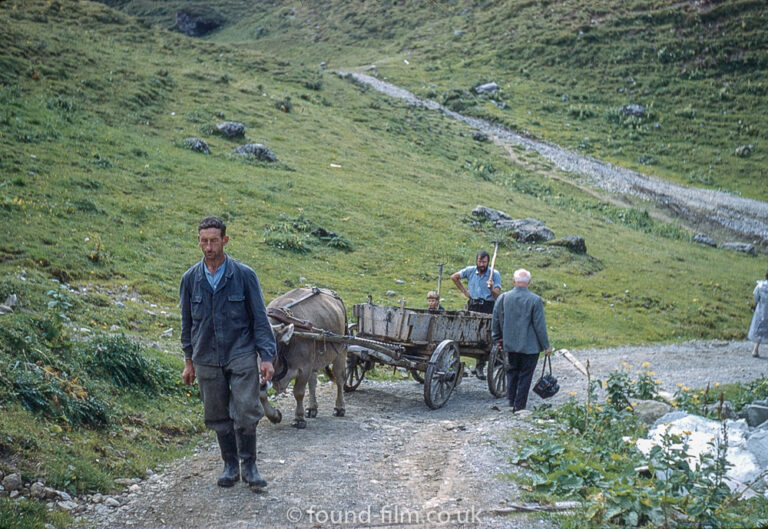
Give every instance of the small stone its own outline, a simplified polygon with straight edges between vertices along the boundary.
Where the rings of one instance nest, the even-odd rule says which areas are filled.
[[[404,282],[404,280],[398,279],[394,281],[396,282],[394,283],[399,284],[403,284]]]
[[[396,294],[396,292],[391,290],[387,290],[385,294],[387,296],[395,296]]]
[[[22,480],[19,474],[13,473],[13,474],[6,475],[2,481],[3,488],[11,492],[21,489],[23,485]]]
[[[712,247],[716,247],[717,243],[712,239],[706,235],[701,233],[697,233],[692,239],[694,242]]]
[[[71,501],[72,499],[71,495],[64,491],[57,491],[57,494],[60,499],[64,501]]]
[[[137,484],[134,484],[128,487],[128,491],[132,493],[137,493],[141,491],[141,487]]]
[[[120,506],[120,502],[116,499],[112,497],[110,497],[105,500],[104,501],[104,505],[108,506],[106,507],[116,508]]]
[[[45,487],[43,483],[39,482],[34,482],[30,487],[30,494],[32,497],[40,499],[45,497]]]
[[[72,501],[60,501],[58,502],[57,502],[56,506],[62,510],[68,511],[72,511],[78,507],[78,504]]]

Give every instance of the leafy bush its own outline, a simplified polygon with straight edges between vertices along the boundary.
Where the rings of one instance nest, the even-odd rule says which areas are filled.
[[[17,362],[8,369],[3,380],[13,396],[26,409],[55,420],[63,419],[72,426],[98,427],[108,424],[110,420],[108,409],[105,403],[89,394],[88,390],[78,383],[77,377],[71,380],[63,373],[49,366]]]
[[[89,374],[109,381],[122,388],[134,388],[154,395],[164,387],[174,387],[174,375],[166,368],[144,354],[142,346],[137,342],[130,340],[124,335],[114,337],[106,336],[98,337],[89,343],[83,352],[84,358],[83,364]]]

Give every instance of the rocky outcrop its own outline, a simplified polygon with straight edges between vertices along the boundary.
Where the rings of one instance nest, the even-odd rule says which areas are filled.
[[[721,244],[721,248],[732,251],[746,253],[750,255],[756,255],[756,251],[753,245],[748,243],[734,242],[729,242]]]
[[[238,155],[251,156],[263,161],[272,162],[277,162],[279,161],[275,153],[263,145],[258,143],[254,144],[247,144],[239,146],[233,153]]]
[[[561,246],[566,248],[574,253],[583,254],[587,254],[586,244],[584,238],[580,236],[573,235],[571,236],[566,236],[559,240],[549,242],[550,245]]]
[[[217,129],[220,134],[229,138],[236,137],[240,137],[245,135],[245,125],[239,122],[227,121],[228,122],[223,122],[216,125]]]
[[[208,144],[203,140],[195,137],[191,137],[184,140],[185,144],[190,148],[188,149],[205,154],[210,154],[210,149]]]

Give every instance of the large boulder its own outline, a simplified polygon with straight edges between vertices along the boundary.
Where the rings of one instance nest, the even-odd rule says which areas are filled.
[[[632,400],[631,404],[635,414],[646,424],[651,425],[674,409],[671,405],[660,401],[652,400]]]
[[[768,468],[768,430],[763,430],[761,429],[751,434],[747,440],[747,449],[753,454],[754,454],[758,462],[762,468]]]
[[[495,223],[495,227],[503,228],[512,233],[515,239],[519,242],[533,242],[548,241],[554,239],[555,235],[542,221],[531,218],[526,218],[522,219],[502,220]]]
[[[513,220],[509,215],[502,211],[490,208],[481,205],[477,205],[472,211],[472,215],[478,217],[483,218],[495,223],[502,220]]]
[[[692,240],[697,243],[713,247],[717,247],[717,243],[713,239],[702,233],[699,233],[694,236]]]
[[[194,37],[200,37],[220,27],[225,21],[222,15],[212,10],[201,7],[195,7],[193,6],[176,12],[176,27],[182,33]]]
[[[748,243],[734,242],[729,242],[721,244],[721,248],[732,251],[746,253],[750,255],[756,255],[756,251],[753,245]]]
[[[18,473],[13,473],[4,477],[2,481],[2,485],[4,489],[10,492],[17,490],[22,490],[23,484],[21,477]]]
[[[748,405],[742,410],[742,414],[745,418],[747,423],[750,427],[755,427],[760,425],[768,420],[768,406],[753,403],[753,404]]]
[[[499,87],[496,82],[490,82],[475,87],[474,89],[477,94],[492,94],[498,91]]]
[[[245,135],[245,127],[244,123],[228,121],[217,124],[217,129],[220,134],[227,137],[237,137]]]
[[[210,149],[208,144],[204,140],[194,137],[189,137],[184,140],[185,143],[189,148],[191,150],[203,153],[204,154],[210,154]]]
[[[247,144],[239,146],[238,148],[234,150],[234,154],[249,156],[254,157],[262,161],[273,162],[277,162],[279,161],[276,155],[269,149],[263,145],[257,143],[255,144]]]
[[[549,242],[550,245],[561,246],[566,248],[574,253],[583,254],[587,254],[586,244],[584,238],[580,236],[573,235],[571,236],[566,236],[559,240]]]

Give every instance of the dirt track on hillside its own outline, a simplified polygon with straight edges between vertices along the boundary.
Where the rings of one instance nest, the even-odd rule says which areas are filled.
[[[134,485],[132,491],[115,496],[119,507],[90,503],[83,517],[98,528],[128,527],[181,529],[311,527],[329,526],[331,521],[347,521],[338,525],[354,528],[367,520],[374,527],[402,527],[547,528],[555,526],[542,514],[499,515],[492,512],[522,502],[518,485],[504,476],[521,471],[508,461],[528,436],[538,435],[537,418],[511,414],[505,399],[493,399],[484,381],[465,377],[444,407],[431,412],[423,402],[422,386],[408,378],[400,382],[364,382],[356,392],[347,395],[347,416],[332,417],[334,390],[329,383],[319,385],[319,415],[302,431],[290,427],[293,397],[285,394],[277,400],[285,418],[279,425],[260,424],[258,467],[269,483],[265,492],[255,493],[239,482],[233,489],[220,489],[214,484],[222,466],[213,435],[197,453]],[[674,393],[679,383],[694,387],[749,380],[768,374],[768,358],[751,358],[751,345],[745,342],[701,342],[672,345],[573,351],[596,378],[604,377],[625,361],[636,371],[646,361],[667,390]],[[551,403],[585,397],[586,379],[562,355],[555,355],[554,370],[563,388]],[[544,402],[532,393],[528,408],[540,407]]]
[[[391,97],[402,99],[410,104],[441,112],[450,117],[495,137],[498,142],[522,146],[536,152],[553,163],[558,169],[584,178],[593,185],[611,193],[634,196],[648,201],[664,212],[679,219],[686,224],[717,239],[724,233],[743,241],[768,247],[768,203],[718,191],[679,185],[623,168],[568,150],[547,142],[530,138],[515,131],[482,119],[467,116],[451,110],[434,101],[420,98],[408,91],[372,76],[360,73],[338,71],[338,75],[349,75],[357,81]]]

